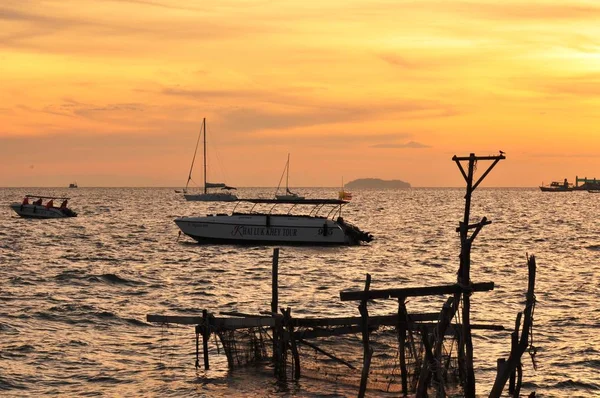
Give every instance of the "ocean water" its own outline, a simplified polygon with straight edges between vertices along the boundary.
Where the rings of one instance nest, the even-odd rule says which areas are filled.
[[[147,324],[145,314],[198,315],[205,308],[212,312],[235,311],[254,313],[270,309],[272,246],[200,245],[179,233],[173,218],[232,210],[232,204],[187,202],[172,189],[138,188],[20,189],[0,189],[0,396],[18,397],[47,395],[74,396],[357,396],[355,387],[307,377],[296,382],[276,383],[269,369],[250,368],[228,371],[225,357],[211,344],[211,370],[194,369],[195,338],[192,327]],[[504,325],[507,332],[474,331],[475,361],[478,395],[487,396],[494,380],[497,357],[507,357],[516,313],[523,310],[527,279],[526,253],[535,254],[538,264],[533,336],[537,350],[535,371],[528,354],[523,355],[524,377],[523,395],[535,390],[540,397],[600,397],[600,225],[597,221],[600,197],[586,192],[544,193],[534,189],[478,189],[473,195],[472,223],[485,216],[494,222],[483,229],[473,245],[471,275],[473,282],[495,281],[495,290],[472,295],[473,322]],[[371,244],[354,247],[282,247],[280,254],[280,306],[291,306],[293,316],[358,316],[357,303],[339,301],[341,289],[363,289],[366,272],[372,275],[371,289],[431,285],[455,282],[458,267],[459,237],[455,230],[463,215],[464,189],[412,189],[408,190],[354,191],[353,201],[344,208],[344,218],[376,236]],[[77,218],[57,220],[28,220],[17,217],[8,206],[28,193],[71,196],[71,207],[80,214]],[[408,312],[437,312],[445,298],[437,298],[424,302],[409,300]],[[395,301],[376,301],[369,306],[370,314],[385,314],[396,310]],[[307,197],[336,197],[335,189],[299,189]],[[239,196],[271,195],[271,190],[240,189]]]

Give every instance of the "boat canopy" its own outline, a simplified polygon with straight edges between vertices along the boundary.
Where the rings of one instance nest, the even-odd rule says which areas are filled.
[[[238,201],[245,201],[256,204],[282,204],[280,203],[289,204],[293,204],[297,205],[301,204],[312,205],[341,205],[349,203],[349,202],[345,200],[333,199],[301,199],[295,198],[285,199],[272,199],[254,198],[256,199],[248,198],[240,199]]]

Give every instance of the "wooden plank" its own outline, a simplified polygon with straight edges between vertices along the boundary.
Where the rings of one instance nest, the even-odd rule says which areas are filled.
[[[489,291],[494,289],[494,282],[485,282],[471,284],[468,289],[464,289],[461,285],[457,284],[423,287],[398,288],[394,289],[377,289],[369,290],[366,297],[367,300],[422,296],[443,295],[459,293],[464,291],[469,292],[469,291],[476,292]],[[365,294],[363,290],[358,291],[340,291],[340,297],[341,301],[355,301],[365,299]]]
[[[259,317],[253,316],[249,318],[213,318],[210,322],[213,327],[234,328],[257,327],[261,326],[266,327],[274,326],[273,318],[269,317]],[[344,317],[340,318],[292,318],[292,324],[296,327],[312,327],[345,326],[360,325],[361,317]],[[203,320],[202,316],[193,316],[147,315],[147,322],[156,323],[163,323],[187,325],[199,325],[203,324]],[[384,326],[396,326],[398,315],[370,316],[368,322],[369,327]],[[422,314],[411,314],[408,316],[409,326],[414,327],[421,322],[429,322],[436,321],[439,314],[431,313],[433,314],[426,313]],[[471,329],[481,329],[498,331],[505,330],[503,326],[499,325],[471,325]]]
[[[361,317],[334,317],[332,318],[296,318],[292,319],[292,322],[295,327],[320,327],[333,326],[356,325],[360,324],[361,320]],[[370,316],[368,322],[369,326],[377,326],[381,325],[388,326],[396,326],[398,321],[398,314],[393,314],[391,315]],[[416,322],[435,321],[439,318],[439,313],[415,313],[413,314],[408,314],[407,317],[408,321]]]
[[[336,336],[348,334],[357,334],[361,332],[362,328],[358,325],[354,325],[352,326],[345,326],[327,329],[317,329],[307,330],[300,332],[296,332],[297,339],[311,339]]]
[[[226,329],[234,329],[256,327],[271,327],[275,325],[274,319],[270,317],[263,318],[255,317],[250,318],[213,318],[208,321],[214,327]],[[187,325],[194,325],[203,324],[203,318],[200,316],[180,316],[158,315],[147,315],[147,321],[154,323],[163,323]]]
[[[235,317],[250,318],[264,318],[271,317],[271,315],[250,314],[234,311],[220,311],[219,314],[229,316]]]
[[[214,327],[228,329],[234,329],[256,327],[271,327],[275,326],[275,322],[274,318],[216,318],[210,321]]]
[[[201,316],[182,316],[160,315],[152,315],[148,314],[147,317],[147,322],[156,323],[168,323],[172,324],[193,325],[202,324],[203,320]]]

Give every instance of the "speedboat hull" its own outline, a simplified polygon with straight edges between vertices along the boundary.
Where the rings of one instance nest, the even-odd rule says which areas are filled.
[[[211,243],[250,244],[279,244],[302,245],[356,245],[363,241],[368,241],[373,238],[340,219],[336,221],[327,218],[295,215],[271,214],[234,214],[232,215],[209,215],[205,217],[190,217],[176,218],[175,222],[183,233],[200,242]],[[363,234],[362,239],[357,231]]]
[[[70,209],[62,209],[54,207],[48,208],[42,205],[24,204],[14,203],[9,206],[20,216],[26,218],[36,218],[40,219],[61,218],[75,217],[78,215]]]

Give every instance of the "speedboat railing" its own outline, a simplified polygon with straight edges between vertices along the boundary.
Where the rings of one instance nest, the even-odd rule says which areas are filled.
[[[236,212],[235,211],[238,206],[241,202],[242,201],[238,201],[234,207],[232,213],[232,214]]]
[[[341,207],[349,202],[333,199],[319,199],[295,200],[265,199],[257,198],[259,199],[239,199],[234,207],[233,212],[235,212],[240,202],[248,202],[252,203],[249,213],[257,213],[256,207],[260,204],[272,204],[272,205],[266,214],[272,214],[276,206],[284,204],[288,204],[292,206],[287,210],[287,215],[291,215],[297,205],[312,205],[313,207],[308,214],[309,217],[319,217],[319,214],[326,205],[333,205],[333,208],[328,212],[326,219],[338,213],[341,215]],[[283,212],[280,214],[286,214]]]
[[[291,206],[287,214],[290,215],[293,209],[295,208],[296,204],[293,204],[292,207]]]
[[[313,213],[314,211],[314,216],[317,217],[319,212],[322,208],[324,206],[322,203],[321,205],[317,205],[313,208],[309,214],[310,217]]]
[[[340,206],[334,206],[330,212],[328,213],[327,218],[335,218],[335,215],[339,212],[340,216],[341,214],[341,210],[344,205],[342,204],[338,205]]]

